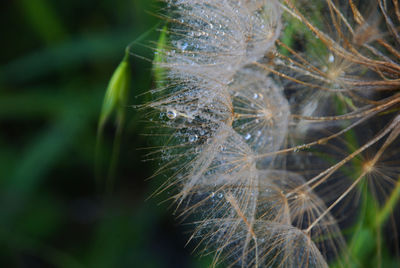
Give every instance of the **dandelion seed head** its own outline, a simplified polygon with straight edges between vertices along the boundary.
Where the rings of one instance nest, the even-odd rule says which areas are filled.
[[[201,77],[219,81],[229,81],[237,70],[251,62],[260,59],[273,45],[280,32],[280,11],[276,1],[233,1],[225,0],[221,1],[207,0],[205,1],[169,1],[176,8],[172,8],[172,16],[178,18],[171,28],[172,36],[172,44],[174,53],[167,53],[166,62],[161,65],[168,68],[178,77],[183,79]]]
[[[179,189],[174,197],[183,217],[193,217],[195,228],[193,238],[198,238],[206,250],[215,251],[215,263],[225,261],[228,265],[248,267],[328,267],[326,262],[339,257],[346,246],[333,214],[333,208],[342,201],[351,190],[351,186],[335,200],[322,200],[317,193],[327,185],[337,192],[342,178],[335,184],[328,184],[329,177],[345,165],[349,165],[356,154],[376,143],[381,144],[396,139],[399,132],[396,119],[377,136],[358,148],[349,146],[339,149],[348,153],[346,157],[312,177],[302,176],[320,167],[311,161],[316,154],[312,152],[305,153],[303,149],[314,149],[330,157],[334,146],[344,136],[374,115],[388,113],[388,117],[397,113],[398,95],[391,93],[400,90],[398,53],[394,45],[398,36],[392,36],[387,42],[376,34],[368,35],[365,29],[374,24],[357,13],[356,7],[347,7],[352,19],[346,18],[342,2],[328,1],[321,3],[322,7],[303,6],[302,1],[286,0],[284,5],[270,0],[171,0],[168,7],[169,39],[167,46],[161,52],[164,60],[157,65],[166,71],[165,85],[154,91],[153,101],[146,105],[160,115],[158,123],[167,129],[163,134],[167,142],[160,151],[166,164],[158,171],[171,170],[173,175],[168,181]],[[327,11],[329,24],[310,21],[316,11]],[[291,28],[289,40],[281,30],[283,24],[293,21],[304,25]],[[390,33],[397,33],[383,7],[379,7]],[[376,169],[375,162],[365,162],[361,171],[369,174]],[[296,34],[296,30],[304,40],[295,40]],[[298,173],[287,171],[300,166]],[[363,175],[354,182],[362,181]],[[281,5],[286,14],[282,16]]]
[[[235,76],[233,82],[228,86],[233,96],[233,109],[235,114],[235,118],[233,124],[235,130],[239,133],[244,136],[253,150],[258,153],[263,153],[275,151],[281,147],[287,133],[290,114],[290,110],[288,102],[281,89],[261,71],[250,67],[240,70]]]

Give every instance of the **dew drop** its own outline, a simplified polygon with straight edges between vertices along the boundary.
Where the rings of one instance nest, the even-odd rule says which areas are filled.
[[[198,136],[196,135],[192,135],[190,136],[189,137],[189,142],[191,142],[191,143],[196,141],[198,138]]]
[[[185,51],[187,49],[188,45],[188,43],[186,42],[182,43],[182,41],[178,41],[177,46],[180,50]]]
[[[168,110],[166,114],[169,119],[175,119],[177,115],[176,111],[174,110]]]

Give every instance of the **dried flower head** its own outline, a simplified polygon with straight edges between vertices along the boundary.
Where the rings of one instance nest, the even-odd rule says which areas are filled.
[[[328,267],[328,263],[334,261],[339,268],[354,265],[383,265],[379,258],[368,264],[358,258],[361,254],[355,245],[363,238],[356,232],[346,245],[340,227],[352,224],[351,216],[341,211],[348,209],[345,200],[371,200],[359,203],[358,229],[377,234],[374,247],[378,253],[382,251],[381,235],[384,225],[400,197],[399,168],[379,169],[387,153],[398,160],[398,152],[395,148],[400,134],[400,63],[399,6],[397,1],[380,0],[365,9],[361,2],[350,0],[339,1],[265,0],[170,0],[164,17],[168,22],[169,44],[156,51],[165,60],[155,62],[158,68],[166,69],[167,75],[161,86],[151,91],[154,99],[143,107],[150,108],[150,116],[157,130],[156,135],[164,138],[162,147],[148,157],[160,152],[164,165],[155,173],[169,172],[169,179],[160,190],[176,186],[175,201],[182,217],[194,220],[195,230],[191,238],[197,240],[204,249],[203,253],[214,253],[214,265],[223,261],[229,266],[256,267]],[[367,210],[373,210],[378,219],[365,220]],[[364,187],[366,179],[374,175],[372,188]],[[383,125],[376,129],[377,120]],[[383,185],[384,191],[375,190]],[[356,191],[358,197],[350,199]],[[372,156],[362,158],[367,153]]]

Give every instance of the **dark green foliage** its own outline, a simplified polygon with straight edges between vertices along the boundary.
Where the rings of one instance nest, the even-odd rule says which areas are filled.
[[[195,265],[189,250],[184,248],[185,238],[179,238],[183,230],[176,230],[176,225],[165,206],[157,207],[156,202],[143,202],[155,190],[157,182],[144,182],[152,173],[150,164],[142,162],[143,157],[138,148],[150,146],[141,135],[143,131],[137,112],[130,105],[139,103],[140,99],[134,97],[151,88],[151,69],[152,51],[145,46],[155,46],[159,33],[152,28],[160,23],[155,15],[159,7],[160,2],[147,0],[114,1],[40,0],[22,0],[18,1],[2,1],[0,15],[1,46],[0,69],[0,267],[7,267],[189,267]],[[125,115],[125,123],[121,138],[123,146],[120,152],[113,194],[108,199],[104,199],[104,184],[97,188],[95,177],[95,151],[97,124],[108,81],[123,56],[127,45],[149,30],[153,30],[130,49],[134,52],[150,61],[129,56],[131,68],[128,74],[132,81],[123,111]],[[116,129],[113,118],[105,122],[101,154],[100,170],[107,173]]]

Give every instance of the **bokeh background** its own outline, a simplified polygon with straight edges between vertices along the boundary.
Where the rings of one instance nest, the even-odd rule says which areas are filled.
[[[206,267],[210,260],[206,258],[201,260],[190,252],[193,248],[185,245],[188,236],[186,227],[175,220],[168,202],[160,204],[167,196],[161,196],[145,201],[160,183],[159,179],[145,181],[152,173],[154,163],[143,162],[143,152],[139,149],[150,146],[148,139],[144,136],[139,113],[129,105],[142,101],[137,96],[152,87],[151,72],[152,51],[147,47],[154,46],[160,32],[150,30],[160,23],[156,15],[161,5],[155,0],[2,0],[0,6],[0,130],[0,267]],[[112,195],[105,199],[102,189],[97,186],[94,174],[95,162],[96,131],[101,107],[109,79],[123,57],[125,48],[131,42],[140,37],[144,33],[149,33],[132,47],[131,51],[141,57],[131,56],[131,83],[120,155]],[[101,169],[107,171],[115,130],[111,120],[106,126],[101,147]]]

